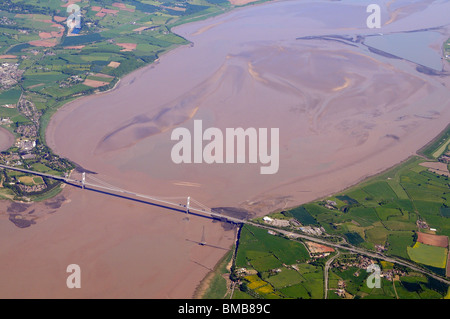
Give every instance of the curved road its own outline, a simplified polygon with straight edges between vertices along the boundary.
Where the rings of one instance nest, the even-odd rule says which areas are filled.
[[[328,291],[328,274],[329,268],[332,262],[340,255],[340,251],[338,250],[336,250],[337,254],[330,258],[326,263],[324,269],[324,299],[327,299]]]

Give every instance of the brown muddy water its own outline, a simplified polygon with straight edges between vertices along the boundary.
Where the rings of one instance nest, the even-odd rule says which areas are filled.
[[[47,130],[47,143],[57,153],[96,173],[96,177],[116,186],[139,193],[163,197],[190,196],[210,207],[237,207],[258,215],[303,203],[346,188],[407,158],[439,133],[450,121],[448,77],[430,76],[417,72],[415,63],[374,54],[362,45],[320,39],[300,41],[296,38],[308,36],[373,34],[377,32],[366,27],[366,6],[358,2],[285,1],[244,8],[219,17],[179,27],[173,30],[194,43],[165,54],[157,64],[136,71],[122,79],[116,89],[110,92],[83,98],[68,104],[55,114]],[[194,216],[187,217],[181,213],[142,203],[66,186],[59,196],[58,205],[34,204],[21,208],[21,214],[36,215],[36,224],[19,229],[6,218],[0,220],[1,240],[0,297],[93,298],[190,298],[201,280],[233,244],[235,230],[220,223]],[[203,127],[230,128],[279,128],[279,171],[271,176],[259,174],[260,164],[173,164],[171,130],[181,126],[193,131],[193,120],[203,120]],[[400,1],[391,7],[383,7],[383,32],[407,31],[444,25],[449,22],[442,12],[448,12],[448,3],[427,5]],[[79,264],[82,271],[82,289],[66,288],[66,266],[73,263]],[[202,236],[203,225],[207,243],[221,248],[196,245]],[[441,28],[441,42],[448,37],[448,29]],[[6,211],[12,204],[4,201],[1,208]]]

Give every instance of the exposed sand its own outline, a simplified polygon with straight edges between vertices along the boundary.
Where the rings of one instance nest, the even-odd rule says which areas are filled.
[[[190,216],[190,221],[184,221],[184,215],[131,202],[116,200],[101,194],[95,194],[71,188],[64,191],[64,195],[70,197],[71,201],[65,204],[59,209],[49,209],[55,212],[46,219],[28,228],[19,229],[6,219],[0,221],[0,231],[9,244],[0,244],[0,253],[2,257],[1,274],[9,274],[0,278],[1,287],[0,294],[1,298],[179,298],[191,297],[195,287],[223,255],[224,250],[198,245],[187,240],[200,240],[203,224],[207,229],[206,238],[209,244],[227,247],[233,242],[234,231],[224,232],[220,223]],[[66,267],[74,262],[81,267],[82,274],[81,289],[67,289],[66,284]],[[50,210],[42,203],[28,208],[25,213],[39,214],[41,210]],[[1,211],[6,211],[9,204],[1,202]],[[171,225],[170,230],[160,225]],[[82,202],[86,207],[79,206]]]
[[[15,140],[15,138],[13,134],[4,128],[2,127],[0,127],[0,151],[2,151],[6,150],[14,144]]]
[[[114,90],[69,103],[52,117],[47,132],[47,143],[56,153],[69,158],[89,170],[99,173],[96,177],[127,190],[164,197],[191,196],[210,207],[225,206],[245,208],[258,215],[287,206],[294,206],[343,189],[370,175],[377,173],[405,159],[436,136],[450,121],[449,78],[430,77],[416,71],[412,63],[388,59],[347,45],[316,40],[300,41],[295,39],[302,36],[349,32],[348,28],[359,28],[359,32],[369,32],[359,18],[365,15],[365,7],[346,6],[341,3],[311,3],[300,10],[294,2],[281,2],[243,9],[214,19],[180,27],[174,30],[195,43],[193,47],[180,48],[161,57],[159,64],[138,70],[122,79]],[[0,250],[0,273],[9,275],[0,278],[0,297],[111,297],[176,298],[191,297],[197,284],[224,254],[224,250],[195,244],[185,239],[199,241],[205,224],[207,243],[225,248],[232,247],[234,231],[225,231],[220,224],[196,217],[185,223],[183,214],[102,194],[66,187],[63,194],[71,201],[59,208],[44,222],[19,230],[9,221],[0,222],[1,241]],[[205,127],[245,127],[280,128],[280,171],[274,175],[259,175],[259,164],[211,165],[202,164],[176,165],[171,161],[170,152],[174,142],[170,140],[171,129],[181,126],[192,129],[193,119],[202,119]],[[82,290],[68,290],[65,285],[65,266],[77,262],[82,268]],[[418,21],[426,25],[429,21],[411,19],[416,23],[409,28],[419,28]],[[408,31],[408,18],[400,20]],[[388,25],[392,31],[398,26],[395,21]],[[49,208],[36,203],[36,210]]]

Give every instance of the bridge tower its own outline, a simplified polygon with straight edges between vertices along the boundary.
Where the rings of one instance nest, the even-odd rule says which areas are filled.
[[[205,230],[205,226],[203,226],[202,235],[201,239],[199,244],[203,246],[206,245]]]
[[[190,196],[187,197],[186,213],[187,215],[189,213],[190,203]]]
[[[82,175],[82,189],[85,189],[85,172],[83,172]]]

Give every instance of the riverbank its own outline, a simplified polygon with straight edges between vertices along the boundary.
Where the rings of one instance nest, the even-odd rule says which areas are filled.
[[[15,137],[11,132],[6,129],[2,127],[0,127],[0,151],[3,151],[8,149],[15,144]]]
[[[184,205],[188,195],[210,207],[233,207],[246,208],[256,215],[303,203],[344,188],[359,179],[399,162],[434,137],[449,118],[448,107],[437,102],[448,101],[448,90],[438,81],[416,72],[413,65],[400,61],[383,60],[367,52],[353,51],[346,46],[316,42],[307,44],[296,39],[308,32],[323,33],[335,32],[339,21],[331,20],[326,26],[317,22],[323,20],[322,13],[346,13],[349,8],[340,3],[310,3],[308,8],[290,7],[301,4],[294,1],[251,7],[177,29],[183,37],[194,43],[194,47],[180,47],[163,56],[158,64],[137,71],[123,78],[120,86],[106,94],[86,97],[70,103],[56,113],[49,126],[47,139],[52,149],[98,175],[94,177],[126,190],[158,197],[179,197]],[[21,274],[26,273],[27,265],[39,265],[32,275],[40,281],[27,295],[45,292],[46,296],[90,297],[191,298],[195,288],[224,255],[222,250],[192,243],[201,239],[203,226],[207,243],[224,248],[233,247],[234,235],[220,224],[186,215],[167,211],[157,207],[76,189],[64,188],[72,202],[63,205],[44,223],[33,225],[30,232],[14,233],[9,229],[2,230],[12,242],[0,250],[0,255],[16,266],[13,270],[0,269],[11,276],[2,287],[12,287],[9,296],[21,294],[12,281],[21,282]],[[207,127],[279,127],[281,132],[280,145],[280,173],[274,176],[260,176],[257,167],[249,165],[175,165],[170,159],[172,128],[182,126],[191,129],[193,119],[202,119]],[[52,272],[78,261],[87,277],[85,289],[72,293],[57,283],[66,278],[63,272],[53,279]],[[359,23],[356,16],[350,15],[348,23]],[[311,19],[298,19],[298,11]],[[261,26],[261,20],[274,22]],[[42,260],[53,260],[43,266]]]

